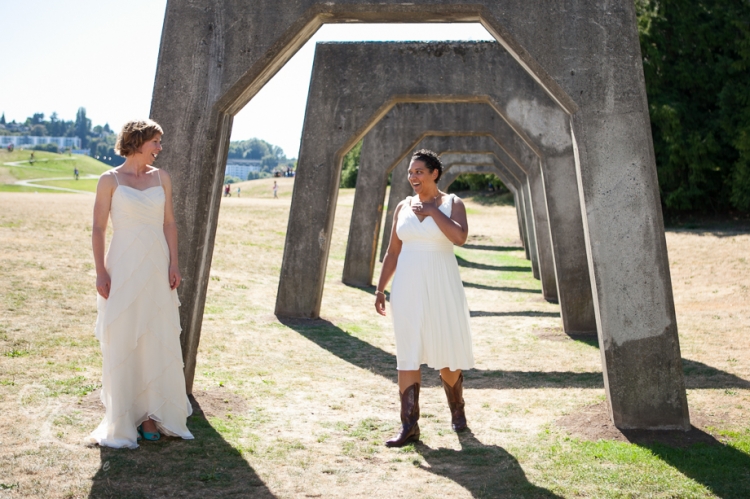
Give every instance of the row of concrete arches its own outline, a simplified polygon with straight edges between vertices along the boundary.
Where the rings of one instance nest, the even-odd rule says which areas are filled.
[[[640,59],[632,2],[561,5],[540,0],[502,2],[487,0],[465,4],[447,1],[381,2],[300,1],[214,2],[168,3],[151,115],[168,128],[166,153],[160,157],[174,175],[181,237],[180,256],[187,279],[182,291],[183,348],[188,386],[191,390],[220,196],[220,191],[232,117],[324,22],[389,22],[480,21],[500,43],[374,44],[322,44],[317,47],[276,305],[279,316],[318,317],[343,154],[364,137],[362,165],[385,142],[369,134],[392,135],[398,145],[374,162],[373,190],[379,193],[387,168],[418,143],[464,133],[497,144],[449,150],[492,152],[503,164],[516,193],[521,192],[526,218],[533,221],[533,237],[526,238],[547,298],[560,300],[566,330],[574,331],[573,318],[578,317],[589,332],[593,324],[600,340],[605,384],[613,421],[621,428],[689,428],[689,421]],[[408,112],[406,104],[434,108],[446,123],[450,105],[458,112],[470,104],[485,108],[487,131],[480,134],[438,128],[406,120],[393,120],[397,127],[378,126],[400,111],[412,117],[430,116],[429,112]],[[390,131],[410,125],[416,134]],[[366,210],[378,209],[378,201],[365,205]]]

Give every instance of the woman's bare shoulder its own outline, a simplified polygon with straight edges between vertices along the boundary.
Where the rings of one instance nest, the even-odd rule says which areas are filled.
[[[115,176],[117,168],[113,168],[109,170],[102,173],[99,178],[98,183],[100,185],[107,186],[112,185],[116,185],[117,181]]]
[[[152,171],[157,174],[163,179],[171,180],[171,176],[167,170],[162,169],[154,167],[152,167],[153,169]]]

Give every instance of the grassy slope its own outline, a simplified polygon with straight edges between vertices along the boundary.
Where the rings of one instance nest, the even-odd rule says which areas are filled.
[[[36,191],[34,188],[13,185],[16,180],[23,180],[45,178],[70,177],[71,181],[52,181],[45,184],[81,190],[95,192],[96,182],[83,180],[76,182],[73,178],[73,171],[77,167],[81,175],[98,175],[108,170],[109,166],[89,156],[77,155],[58,154],[34,150],[35,164],[28,163],[31,151],[25,150],[16,150],[10,153],[5,150],[0,150],[0,191],[19,192]],[[24,161],[20,166],[8,166],[4,163]],[[46,189],[38,189],[38,192],[56,192]]]

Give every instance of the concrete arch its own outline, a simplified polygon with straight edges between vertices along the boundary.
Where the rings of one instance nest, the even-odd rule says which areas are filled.
[[[529,171],[532,202],[545,199],[545,179],[553,191],[564,185],[566,194],[578,192],[574,140],[570,118],[499,45],[492,43],[432,44],[407,43],[325,43],[317,47],[287,234],[276,305],[276,314],[300,317],[315,317],[319,315],[342,158],[349,149],[399,102],[489,102],[514,131],[513,140],[520,141],[545,160],[540,172],[541,181],[534,182],[535,169]],[[543,291],[556,288],[545,284],[545,267],[541,251],[554,248],[548,230],[539,230],[548,217],[548,210],[534,210]],[[619,356],[604,359],[603,370],[617,372],[620,380],[641,383],[643,379],[634,377],[632,364],[627,368],[619,366]],[[662,377],[664,372],[672,370],[672,364],[661,362],[639,363],[638,370]],[[577,214],[580,204],[571,203],[572,196],[563,196],[559,199],[573,209],[559,211],[561,215]],[[567,261],[556,262],[551,257],[553,274],[561,274]],[[575,281],[563,276],[547,280],[560,286]],[[574,276],[593,262],[586,265],[573,263],[569,268]],[[582,228],[583,236],[570,238],[570,246],[580,245],[586,234]],[[583,251],[570,251],[562,254],[581,259]],[[631,391],[618,388],[607,393],[621,396]],[[487,67],[501,69],[488,81]],[[561,237],[570,236],[575,231],[559,230]],[[622,406],[623,400],[612,401],[613,406]],[[616,310],[623,302],[617,302],[609,312]],[[563,217],[557,227],[570,220]],[[603,302],[593,300],[594,309]]]
[[[539,183],[531,183],[530,198],[536,203],[529,217],[536,224],[530,229],[536,236],[530,243],[533,256],[536,251],[540,256],[552,254],[550,234],[555,235],[559,244],[553,249],[561,258],[554,259],[547,257],[558,265],[545,271],[551,274],[552,286],[560,293],[551,297],[545,293],[545,298],[551,301],[560,296],[564,330],[570,334],[595,334],[596,328],[590,284],[587,273],[579,274],[581,268],[586,272],[587,264],[579,259],[566,254],[565,238],[576,237],[576,226],[570,223],[547,224],[548,216],[540,217],[536,210],[560,205],[544,203],[545,196],[544,187],[551,189],[550,185],[543,186]],[[486,115],[488,110],[481,107],[469,108],[468,116],[476,116],[474,135],[461,136],[451,135],[428,135],[415,144],[410,143],[411,149],[397,153],[402,159],[394,171],[405,172],[408,165],[410,151],[424,147],[442,154],[451,151],[485,151],[494,153],[519,180],[520,184],[528,182],[526,174],[518,168],[500,145],[498,139],[481,128],[483,109]],[[393,174],[391,185],[391,190],[381,248],[387,247],[392,220],[392,213],[398,203],[412,192],[405,175]],[[409,123],[409,117],[404,117],[402,121],[391,120],[391,133],[380,136],[381,150],[388,149],[386,144],[400,144],[396,136],[402,136],[405,142],[410,142],[409,127],[400,128],[397,123]],[[365,222],[359,221],[357,225],[352,224],[349,237],[350,245],[358,235],[358,231],[363,229]],[[554,210],[550,210],[550,220],[564,220],[570,213],[556,214]],[[366,173],[366,166],[362,157],[360,174]],[[582,243],[582,230],[579,225],[578,243]],[[543,266],[541,270],[543,290],[545,270]],[[358,192],[355,196],[355,206],[362,206],[357,201]],[[347,248],[347,257],[352,256],[352,250]],[[365,155],[365,143],[361,152]]]
[[[559,298],[557,273],[567,281],[577,281],[571,285],[576,289],[582,289],[591,308],[590,282],[583,238],[583,224],[580,212],[572,151],[557,156],[558,164],[568,167],[568,175],[558,175],[554,182],[544,183],[542,164],[548,161],[535,146],[519,135],[487,97],[479,95],[474,103],[398,103],[373,126],[365,137],[360,158],[358,186],[369,186],[366,190],[358,189],[355,199],[343,281],[359,285],[369,284],[374,266],[375,242],[380,228],[378,214],[380,203],[385,194],[387,175],[414,150],[417,143],[425,136],[450,134],[471,135],[493,135],[497,137],[498,153],[520,179],[528,174],[531,184],[534,222],[541,232],[532,243],[538,248],[530,253],[535,278],[542,280],[543,295],[546,299],[557,302]],[[381,260],[387,246],[394,205],[390,204],[385,223],[384,239],[381,249]],[[592,309],[585,312],[588,316],[585,327],[577,327],[582,331],[596,331]],[[568,195],[552,198],[550,205],[545,192],[553,186]],[[557,248],[568,248],[565,254],[553,254],[552,239],[558,239]],[[404,190],[392,187],[391,193],[405,196],[412,191],[404,184]],[[549,217],[555,221],[554,234],[550,232]],[[365,267],[369,267],[368,277],[364,273]],[[560,267],[565,265],[575,270]]]
[[[659,358],[673,366],[660,384],[651,373],[634,377],[631,363],[605,370],[605,383],[617,386],[627,383],[638,396],[624,404],[611,399],[611,413],[618,427],[688,427],[688,414],[679,362],[679,347],[663,229],[633,3],[625,0],[557,6],[543,0],[477,0],[465,5],[454,0],[418,0],[405,4],[397,0],[258,0],[253,2],[200,0],[189,2],[168,1],[150,116],[166,127],[165,148],[158,162],[172,173],[180,235],[180,261],[185,279],[180,292],[187,391],[191,392],[220,199],[220,190],[233,117],[324,22],[480,22],[508,51],[514,60],[545,90],[558,107],[571,116],[586,239],[603,345],[621,350],[635,349],[664,352]]]

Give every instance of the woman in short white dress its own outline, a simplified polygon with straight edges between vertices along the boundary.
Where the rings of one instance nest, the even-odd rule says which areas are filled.
[[[111,447],[136,448],[138,440],[158,440],[161,433],[186,439],[193,438],[185,423],[193,410],[186,394],[180,338],[179,301],[176,290],[181,280],[177,257],[177,233],[172,204],[172,187],[170,174],[151,166],[161,149],[162,127],[150,120],[128,122],[119,134],[115,150],[126,159],[122,165],[103,174],[98,183],[94,210],[92,244],[97,277],[98,313],[95,332],[102,349],[102,387],[101,396],[106,412],[101,424],[89,437],[89,442]],[[107,221],[111,217],[114,231],[106,257],[104,252]]]
[[[413,154],[407,175],[416,195],[405,199],[396,207],[390,243],[384,261],[376,293],[375,307],[378,313],[385,316],[385,300],[384,289],[392,277],[391,307],[396,340],[398,380],[400,394],[402,428],[398,435],[386,442],[386,446],[399,447],[419,438],[419,391],[421,383],[420,365],[424,364],[439,370],[451,413],[453,431],[461,431],[467,427],[462,392],[463,379],[462,370],[472,368],[474,363],[469,322],[469,310],[453,249],[454,245],[463,245],[469,235],[465,206],[459,198],[439,191],[437,183],[442,173],[442,164],[434,152],[422,149]]]

